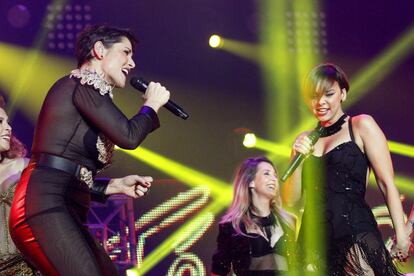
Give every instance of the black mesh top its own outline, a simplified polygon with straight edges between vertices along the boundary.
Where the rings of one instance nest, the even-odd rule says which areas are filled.
[[[289,243],[287,235],[286,231],[278,221],[277,216],[271,214],[266,217],[259,217],[252,214],[252,219],[263,234],[252,233],[248,232],[252,258],[250,264],[249,270],[251,274],[258,272],[262,273],[266,271],[273,274],[277,271],[288,271],[287,254]]]
[[[122,148],[133,149],[139,145],[151,131],[159,127],[159,122],[156,112],[149,107],[143,106],[136,115],[129,119],[117,108],[108,94],[101,95],[97,89],[87,84],[81,84],[78,78],[66,76],[56,82],[49,91],[43,104],[37,123],[32,150],[34,155],[41,152],[61,156],[72,160],[94,171],[103,167],[107,161],[100,161],[98,135],[101,139],[105,148],[114,144]]]

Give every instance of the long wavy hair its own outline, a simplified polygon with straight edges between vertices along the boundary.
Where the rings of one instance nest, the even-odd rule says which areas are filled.
[[[267,157],[257,157],[255,158],[249,158],[243,161],[236,171],[233,183],[233,201],[230,207],[222,218],[221,223],[231,222],[234,229],[235,229],[236,233],[247,236],[247,234],[242,231],[241,227],[242,223],[247,226],[254,224],[250,214],[250,211],[254,208],[252,200],[252,195],[248,184],[253,181],[256,175],[258,166],[262,161],[268,163],[274,167],[273,163]],[[283,209],[279,191],[270,202],[270,206],[273,213],[278,215],[283,221],[286,224],[291,228],[294,229],[294,217]]]
[[[21,142],[12,134],[11,137],[10,142],[10,146],[9,150],[1,152],[0,153],[0,162],[2,162],[5,158],[12,159],[18,158],[27,156],[26,155],[27,151],[23,143]],[[0,95],[0,108],[4,110],[5,110],[5,102],[4,98]]]

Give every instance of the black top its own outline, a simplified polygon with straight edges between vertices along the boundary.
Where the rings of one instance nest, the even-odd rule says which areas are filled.
[[[252,214],[252,218],[255,223],[261,230],[266,236],[266,238],[259,234],[253,233],[249,233],[249,238],[251,249],[251,253],[252,257],[258,258],[266,255],[275,253],[279,255],[286,256],[287,254],[286,249],[287,251],[286,239],[282,238],[278,238],[276,242],[273,247],[269,240],[271,239],[272,235],[275,230],[275,227],[280,227],[280,225],[277,221],[276,217],[272,213],[268,216],[264,217],[259,217]]]
[[[237,234],[230,222],[219,223],[219,233],[217,239],[217,247],[212,257],[212,264],[211,271],[216,274],[221,275],[227,275],[232,268],[236,275],[253,275],[256,273],[263,275],[267,273],[270,275],[278,275],[280,272],[273,270],[259,270],[253,271],[249,270],[252,258],[259,258],[269,254],[276,254],[285,257],[291,270],[293,265],[290,261],[294,261],[290,257],[295,251],[294,245],[295,243],[295,236],[294,232],[290,227],[283,223],[279,223],[283,230],[283,234],[273,247],[268,242],[263,236],[256,234],[249,233],[249,236]],[[263,224],[258,227],[268,228],[276,223],[274,219],[260,218]],[[246,233],[245,227],[242,223],[241,228],[244,233]]]
[[[61,156],[74,161],[94,171],[105,166],[108,160],[100,161],[97,143],[100,136],[106,150],[111,149],[112,143],[122,148],[133,149],[139,145],[151,131],[159,127],[159,120],[154,110],[145,106],[129,121],[122,112],[117,108],[108,94],[101,95],[97,89],[90,85],[80,83],[80,79],[73,77],[65,76],[56,82],[49,91],[43,104],[37,123],[32,150],[34,155],[41,152]]]
[[[371,210],[365,201],[366,185],[366,181],[369,163],[365,155],[354,141],[351,123],[348,123],[351,140],[340,144],[322,156],[318,157],[312,155],[304,162],[303,171],[303,181],[307,199],[303,218],[306,226],[306,219],[321,215],[320,210],[325,209],[324,219],[321,223],[326,224],[326,235],[329,240],[342,238],[342,237],[376,229],[377,225]]]
[[[312,263],[317,270],[323,271],[326,264],[327,275],[346,275],[352,271],[351,275],[362,275],[366,273],[364,266],[365,262],[371,267],[375,275],[399,275],[393,263],[388,251],[385,247],[374,216],[369,206],[365,201],[366,184],[369,162],[366,156],[355,143],[352,128],[352,118],[348,119],[348,125],[350,141],[339,144],[333,149],[320,157],[311,156],[304,162],[302,174],[302,181],[306,196],[306,204],[298,240],[300,248],[300,254],[305,254],[300,258],[303,268]],[[312,237],[311,241],[306,237]]]

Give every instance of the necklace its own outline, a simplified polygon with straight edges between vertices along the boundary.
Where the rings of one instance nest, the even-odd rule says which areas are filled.
[[[253,220],[257,224],[260,226],[267,226],[276,224],[276,219],[273,213],[272,212],[268,215],[264,217],[259,216],[250,212],[251,216]]]
[[[327,127],[323,127],[322,128],[319,121],[318,126],[319,127],[321,127],[320,137],[325,137],[330,136],[338,132],[342,129],[342,125],[344,124],[345,120],[348,116],[348,115],[344,113],[335,123]]]

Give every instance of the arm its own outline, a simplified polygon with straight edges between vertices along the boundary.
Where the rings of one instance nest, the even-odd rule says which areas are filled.
[[[138,198],[144,196],[148,191],[150,187],[153,180],[152,177],[147,176],[129,175],[122,178],[115,178],[111,179],[101,178],[95,179],[93,184],[90,190],[91,192],[91,199],[98,202],[104,203],[109,196],[113,194],[124,194],[134,198]]]
[[[88,120],[115,144],[123,148],[132,149],[136,148],[145,138],[149,133],[159,127],[159,122],[156,112],[151,108],[147,106],[143,106],[139,112],[134,117],[129,120],[125,116],[114,104],[108,95],[103,96],[89,87],[79,85],[74,92],[73,99],[75,105],[81,114]]]
[[[211,275],[228,275],[231,268],[231,248],[232,244],[231,239],[231,230],[232,228],[231,223],[219,223],[219,233],[217,239],[217,247],[212,257],[212,262]]]
[[[302,175],[303,161],[297,168],[294,172],[286,181],[282,186],[282,197],[283,201],[287,206],[291,207],[297,204],[300,199],[301,199],[302,195]],[[306,136],[310,133],[308,131],[302,133],[296,138],[292,148],[291,159],[295,156],[298,152],[306,155],[310,153],[312,148],[310,139]]]
[[[397,246],[406,256],[410,245],[407,229],[405,227],[403,215],[404,215],[399,193],[394,182],[394,173],[390,153],[385,136],[380,128],[371,116],[365,115],[361,115],[354,118],[357,131],[361,139],[366,154],[370,162],[378,185],[385,198],[396,234]]]

